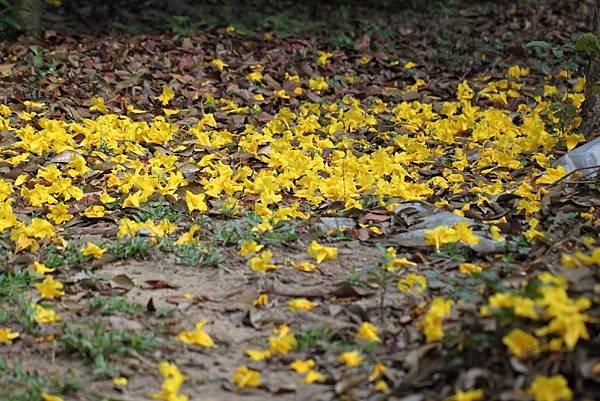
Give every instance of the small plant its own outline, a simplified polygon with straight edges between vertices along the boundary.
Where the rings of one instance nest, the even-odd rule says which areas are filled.
[[[29,76],[28,79],[31,82],[35,82],[45,77],[48,73],[55,74],[56,72],[56,66],[53,64],[45,61],[44,58],[43,51],[37,46],[33,45],[28,47],[33,55],[30,65],[34,71],[34,75]]]
[[[157,345],[154,337],[146,333],[141,333],[130,330],[121,330],[112,328],[108,330],[97,324],[91,327],[81,326],[67,326],[64,334],[60,337],[59,342],[68,352],[76,353],[94,362],[95,368],[94,374],[104,374],[113,377],[119,376],[120,368],[115,359],[121,357],[129,355],[132,351],[140,353],[153,349]]]
[[[229,221],[222,225],[217,229],[215,233],[215,237],[218,241],[222,242],[226,245],[236,245],[242,241],[246,239],[252,239],[253,236],[250,230],[252,226],[251,221],[247,221],[247,219],[243,219],[241,220]]]
[[[222,262],[222,257],[218,248],[204,248],[202,245],[186,244],[184,245],[180,245],[175,248],[176,263],[183,265],[200,265],[208,267],[218,267]]]
[[[194,21],[188,16],[177,15],[171,17],[171,20],[167,22],[166,27],[168,29],[177,37],[182,36],[189,36],[195,33],[198,29],[199,23]]]
[[[110,250],[113,255],[119,259],[123,259],[123,260],[136,257],[137,258],[143,258],[149,255],[152,245],[149,239],[141,237],[136,236],[129,239],[123,243],[118,243],[113,245]]]
[[[140,223],[149,220],[159,220],[166,219],[171,222],[175,222],[183,217],[184,213],[173,209],[172,205],[165,200],[163,196],[157,200],[149,202],[143,205],[133,218]]]
[[[297,350],[301,352],[315,347],[321,343],[327,344],[331,341],[335,334],[331,329],[324,327],[313,327],[301,331],[296,335],[297,345]]]
[[[87,259],[81,252],[80,247],[75,244],[69,243],[66,248],[60,249],[56,246],[50,246],[46,252],[46,256],[43,260],[42,263],[48,267],[56,269],[81,264]]]
[[[14,18],[15,12],[17,11],[15,6],[11,4],[8,0],[0,0],[0,30],[6,27],[18,31],[22,29],[22,27],[18,20]]]
[[[0,273],[0,303],[6,303],[17,298],[21,294],[25,292],[30,287],[32,280],[30,273],[26,270],[23,270],[19,268],[15,268],[4,273]]]
[[[175,251],[176,263],[180,265],[197,265],[202,260],[203,256],[201,249],[197,246],[193,244],[186,244],[182,245],[176,246]]]
[[[103,315],[111,315],[116,313],[133,314],[143,311],[145,309],[140,305],[131,303],[127,301],[127,299],[120,297],[112,297],[110,298],[92,298],[87,302],[87,306],[91,309],[101,309]]]
[[[80,389],[79,385],[75,379],[70,379],[67,383],[63,383],[55,378],[51,379],[47,379],[34,372],[29,372],[24,369],[21,364],[17,362],[14,366],[9,366],[9,363],[2,357],[0,357],[0,385],[2,389],[2,401],[42,401],[41,393],[61,394],[68,391],[72,392]]]

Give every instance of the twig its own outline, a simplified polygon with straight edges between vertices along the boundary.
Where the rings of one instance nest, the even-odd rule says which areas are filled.
[[[557,185],[568,178],[569,177],[577,172],[585,170],[600,169],[600,165],[596,165],[594,166],[584,167],[578,168],[568,173],[555,182],[548,187],[552,187]]]

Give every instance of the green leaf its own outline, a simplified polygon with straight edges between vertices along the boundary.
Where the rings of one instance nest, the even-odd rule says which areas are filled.
[[[529,47],[540,48],[550,50],[553,48],[553,45],[548,42],[544,41],[531,41],[525,46]]]
[[[600,38],[592,33],[584,33],[575,38],[575,49],[579,51],[583,51],[595,53],[600,53]]]

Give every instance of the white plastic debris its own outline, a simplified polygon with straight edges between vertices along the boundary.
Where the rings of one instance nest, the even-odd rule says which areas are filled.
[[[600,137],[599,137],[567,153],[556,161],[556,166],[564,166],[567,174],[579,169],[583,169],[580,172],[582,176],[587,177],[594,176],[598,170],[592,168],[600,165]]]
[[[445,211],[435,211],[431,214],[423,217],[420,222],[412,226],[410,231],[394,235],[390,239],[393,245],[408,247],[425,247],[425,232],[440,226],[446,226],[450,227],[459,222],[464,221],[468,222],[470,227],[478,227],[480,230],[474,230],[473,234],[479,238],[478,244],[470,244],[469,247],[479,253],[494,253],[504,251],[506,242],[491,239],[488,232],[489,226],[485,224],[476,222],[474,220]]]

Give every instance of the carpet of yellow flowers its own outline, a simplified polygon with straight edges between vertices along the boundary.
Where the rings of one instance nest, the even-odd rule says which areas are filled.
[[[325,48],[303,39],[249,38],[232,27],[201,36],[185,38],[151,37],[73,40],[50,33],[42,45],[13,44],[2,47],[0,114],[0,377],[2,400],[359,400],[594,400],[600,396],[599,268],[600,264],[598,180],[565,178],[564,167],[553,167],[553,161],[586,140],[577,131],[586,78],[559,66],[546,73],[519,63],[496,64],[493,71],[444,80],[428,70],[427,57],[378,52],[363,44],[351,52]],[[422,236],[406,240],[419,227]],[[445,216],[436,225],[430,217]]]

